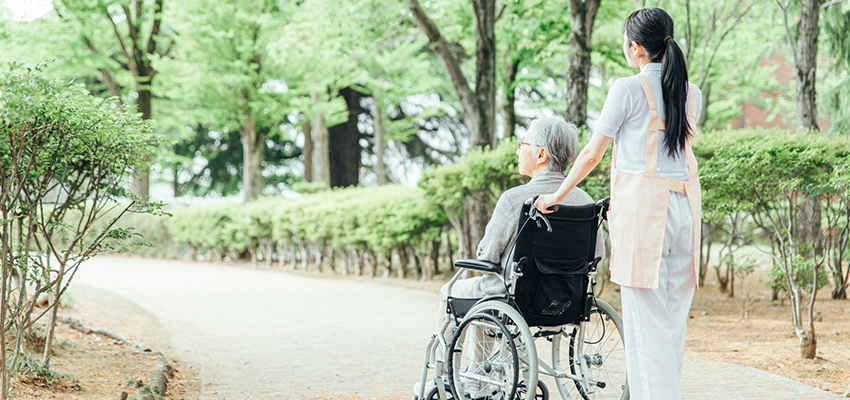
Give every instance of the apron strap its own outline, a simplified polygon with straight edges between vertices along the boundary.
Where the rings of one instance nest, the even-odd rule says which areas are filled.
[[[645,75],[636,75],[640,83],[648,102],[648,105],[651,113],[651,117],[647,133],[646,152],[646,175],[651,175],[653,176],[657,174],[658,160],[658,152],[659,138],[658,131],[663,130],[665,125],[664,120],[658,117],[656,103],[653,89],[649,80]]]
[[[691,83],[688,83],[687,92],[688,90],[687,102],[688,106],[687,113],[688,120],[692,125],[696,120],[696,99],[697,91],[695,85]],[[695,125],[691,126],[695,129]]]
[[[692,143],[696,134],[696,114],[697,102],[696,97],[698,92],[695,85],[691,83],[688,83],[687,118],[689,125],[692,130],[692,135],[686,142],[686,150],[689,174],[690,179],[697,179],[698,173],[698,164],[695,156],[692,150]]]

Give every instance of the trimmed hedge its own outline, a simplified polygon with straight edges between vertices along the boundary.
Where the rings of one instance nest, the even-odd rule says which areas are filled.
[[[168,225],[168,230],[175,241],[190,246],[196,256],[215,259],[248,256],[254,261],[263,260],[269,263],[275,259],[281,264],[291,263],[291,267],[304,268],[309,261],[316,266],[338,267],[334,262],[336,257],[343,257],[346,264],[361,264],[365,254],[374,274],[375,262],[388,260],[395,254],[400,258],[424,256],[432,251],[428,246],[439,239],[447,221],[444,213],[427,202],[421,189],[392,185],[373,188],[353,188],[339,189],[308,195],[298,199],[262,198],[246,205],[236,204],[177,210]]]

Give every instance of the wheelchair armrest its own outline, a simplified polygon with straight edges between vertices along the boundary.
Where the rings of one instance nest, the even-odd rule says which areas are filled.
[[[503,268],[498,264],[487,261],[474,259],[459,259],[454,262],[454,266],[459,268],[463,268],[492,273],[501,273]]]

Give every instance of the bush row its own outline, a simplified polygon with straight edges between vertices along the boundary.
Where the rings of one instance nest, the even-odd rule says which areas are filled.
[[[273,262],[294,267],[343,268],[343,272],[360,273],[370,271],[374,273],[379,266],[388,271],[387,263],[394,255],[406,264],[409,257],[424,259],[433,252],[433,241],[439,241],[447,221],[444,212],[427,202],[421,189],[392,185],[373,188],[355,188],[337,189],[304,196],[297,199],[263,198],[245,205],[236,204],[177,210],[167,226],[168,231],[175,242],[189,245],[195,257],[219,259],[247,257],[255,261]]]

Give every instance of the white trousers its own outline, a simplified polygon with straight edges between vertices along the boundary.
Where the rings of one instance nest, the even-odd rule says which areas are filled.
[[[647,289],[622,286],[621,293],[624,327],[624,339],[630,396],[631,400],[682,400],[680,385],[685,344],[686,324],[695,288],[695,276],[691,263],[693,256],[693,219],[687,197],[683,194],[672,192],[669,199],[663,254],[659,274],[659,288]]]

